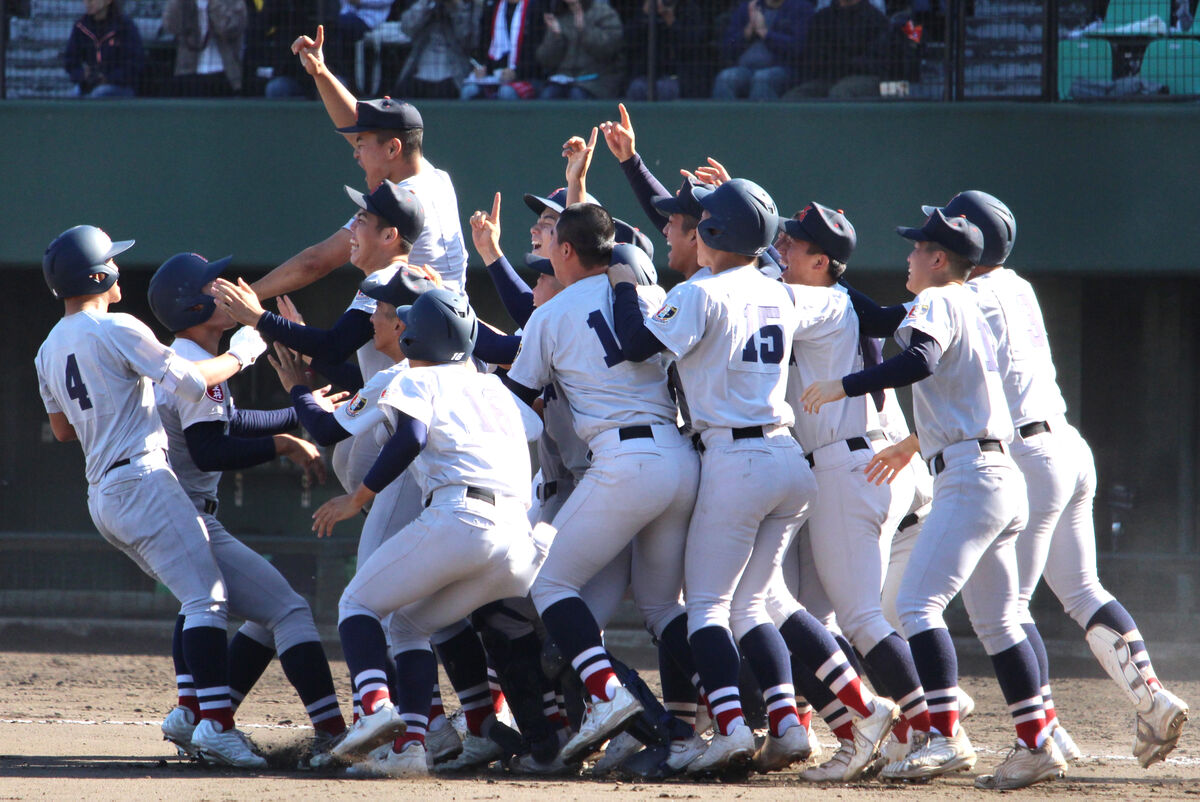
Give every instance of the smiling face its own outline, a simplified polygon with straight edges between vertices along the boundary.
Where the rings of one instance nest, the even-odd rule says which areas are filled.
[[[550,209],[544,209],[530,230],[531,244],[531,252],[538,256],[549,257],[548,252],[542,250],[548,245],[550,237],[560,214]]]
[[[668,267],[673,270],[682,274],[686,278],[690,277],[697,269],[696,254],[698,235],[694,226],[690,228],[685,227],[685,216],[679,213],[674,213],[669,216],[667,224],[663,227],[662,232],[666,238],[670,249],[668,253]]]
[[[809,242],[791,237],[785,233],[781,233],[776,242],[775,247],[780,252],[782,263],[786,266],[781,276],[786,283],[798,285],[823,286],[830,283],[827,269],[829,260],[819,249]]]
[[[388,177],[393,163],[399,154],[400,148],[399,142],[394,138],[386,139],[381,143],[379,137],[373,130],[356,134],[354,144],[354,158],[365,173],[368,188],[372,190]]]
[[[386,265],[392,259],[386,245],[399,235],[394,228],[387,225],[376,215],[360,209],[351,225],[350,254],[350,262],[367,274]]]
[[[934,269],[939,259],[940,251],[926,242],[914,242],[907,259],[908,273],[906,288],[915,295],[927,288],[935,285],[935,274]]]

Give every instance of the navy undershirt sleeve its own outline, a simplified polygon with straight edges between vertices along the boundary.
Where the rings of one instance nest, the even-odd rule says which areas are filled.
[[[523,402],[528,406],[532,407],[534,402],[541,394],[543,390],[530,388],[516,381],[511,379],[506,371],[502,369],[497,369],[495,374],[507,388]]]
[[[872,367],[843,377],[842,385],[848,396],[855,397],[885,389],[910,385],[932,375],[942,353],[941,347],[933,338],[922,332],[914,330],[909,346],[899,354]]]
[[[632,361],[641,362],[664,350],[664,346],[647,327],[639,303],[635,285],[628,282],[621,282],[614,287],[613,311],[615,332],[620,343],[623,356]]]
[[[262,315],[256,325],[257,331],[301,353],[335,364],[343,362],[360,347],[370,342],[373,336],[373,328],[370,322],[370,313],[355,309],[344,312],[330,329],[323,329],[295,323],[269,311]]]
[[[510,365],[515,359],[521,343],[521,337],[516,335],[503,335],[491,330],[487,326],[479,325],[477,340],[473,353],[474,357],[487,363],[498,365]]]
[[[184,431],[189,454],[198,469],[205,471],[217,471],[243,469],[269,462],[276,457],[275,441],[270,437],[234,437],[226,434],[224,421],[207,421],[189,426]]]
[[[519,326],[524,326],[534,309],[533,293],[531,288],[516,272],[507,258],[502,256],[496,261],[486,266],[507,312]]]
[[[395,432],[381,450],[377,459],[363,479],[363,485],[374,492],[379,493],[402,473],[426,445],[428,432],[425,424],[402,412],[398,412],[398,418]]]
[[[847,290],[860,323],[860,332],[871,337],[891,337],[903,321],[907,311],[903,305],[880,307],[874,300],[842,281],[841,283]]]
[[[319,445],[330,446],[351,436],[338,422],[333,413],[326,411],[317,404],[309,387],[302,385],[295,385],[290,392],[299,421]]]
[[[656,197],[670,196],[674,194],[658,181],[649,170],[640,155],[635,153],[631,158],[621,162],[620,166],[632,188],[639,203],[649,218],[655,230],[660,232],[667,223],[669,218],[653,206],[652,199]]]
[[[293,430],[300,424],[297,415],[292,407],[273,410],[252,410],[236,409],[233,417],[230,422],[230,435],[240,437],[268,436]]]
[[[318,358],[313,358],[310,367],[330,383],[350,392],[355,392],[363,387],[365,383],[360,370],[356,364],[346,361],[335,363]]]

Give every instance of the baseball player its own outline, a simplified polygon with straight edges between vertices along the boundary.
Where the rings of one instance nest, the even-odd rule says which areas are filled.
[[[69,229],[49,244],[43,259],[43,275],[53,295],[64,303],[64,315],[47,336],[36,357],[39,387],[54,436],[61,442],[79,440],[85,456],[89,512],[100,534],[179,598],[184,621],[181,643],[196,691],[199,720],[189,745],[212,762],[247,768],[265,768],[265,762],[235,725],[230,703],[225,625],[228,607],[225,584],[213,554],[203,522],[167,462],[167,440],[156,410],[152,383],[193,403],[259,356],[266,345],[252,330],[236,333],[226,354],[192,363],[159,343],[146,325],[130,315],[107,311],[122,299],[115,257],[133,245],[133,241],[113,242],[103,230],[87,225]]]
[[[1060,391],[1040,307],[1031,284],[1004,265],[1015,241],[1016,220],[1009,208],[990,194],[972,190],[957,194],[943,210],[946,215],[962,215],[982,229],[985,253],[965,286],[974,291],[981,310],[997,341],[997,358],[1005,394],[1016,432],[1011,455],[1026,478],[1030,521],[1016,542],[1019,578],[1018,617],[1038,658],[1042,694],[1054,738],[1068,759],[1078,759],[1082,755],[1053,712],[1047,652],[1029,611],[1029,601],[1042,575],[1067,612],[1085,630],[1087,643],[1103,667],[1134,703],[1136,708],[1134,754],[1144,768],[1164,758],[1175,747],[1189,712],[1187,704],[1164,689],[1154,672],[1144,643],[1131,614],[1101,584],[1097,573],[1092,508],[1096,484],[1094,461],[1087,443],[1065,419],[1066,404]]]
[[[281,666],[299,694],[315,730],[318,750],[345,729],[328,664],[308,605],[269,562],[230,535],[216,517],[218,484],[223,470],[245,468],[285,456],[323,481],[324,469],[320,453],[306,441],[284,433],[298,424],[293,410],[251,411],[237,408],[225,381],[208,389],[200,402],[184,399],[156,385],[156,404],[167,435],[170,464],[205,525],[212,553],[227,588],[231,612],[257,625],[242,628],[229,646],[232,702],[235,709],[277,651]],[[149,284],[149,305],[160,323],[176,335],[171,347],[181,357],[197,361],[212,358],[223,332],[237,325],[223,309],[217,311],[210,284],[229,265],[230,257],[210,263],[195,253],[180,253],[161,264]],[[161,725],[165,736],[188,752],[200,710],[196,695],[180,693],[183,704],[175,708]],[[186,691],[193,683],[181,642],[185,618],[180,615],[174,652],[178,684]]]
[[[567,287],[549,303],[536,309],[527,322],[518,353],[507,378],[520,397],[532,402],[547,385],[558,382],[570,407],[577,434],[588,443],[592,461],[581,481],[553,519],[557,532],[531,595],[547,631],[587,688],[592,701],[576,735],[562,749],[564,762],[578,762],[641,711],[643,706],[621,683],[604,648],[599,625],[580,594],[582,587],[633,542],[631,585],[649,630],[683,663],[688,663],[681,598],[683,543],[695,496],[698,467],[695,453],[674,424],[675,408],[667,391],[664,367],[659,359],[643,364],[626,361],[613,334],[611,289],[604,277],[610,263],[614,233],[611,216],[596,204],[578,203],[563,209],[548,244],[555,277]]]
[[[675,286],[657,313],[647,321],[633,302],[629,271],[614,268],[608,276],[615,286],[614,316],[624,359],[637,361],[668,350],[675,356],[693,426],[703,450],[699,497],[706,500],[692,515],[688,533],[685,568],[688,636],[717,730],[706,751],[687,766],[689,772],[713,771],[752,760],[755,740],[743,717],[738,682],[739,644],[754,670],[766,700],[771,729],[758,760],[766,766],[806,754],[809,748],[794,698],[787,651],[804,654],[811,667],[857,714],[849,776],[857,776],[871,760],[899,713],[893,704],[866,691],[827,631],[792,600],[785,623],[777,628],[767,608],[773,578],[816,488],[802,450],[787,430],[795,419],[785,401],[786,366],[799,319],[790,289],[759,274],[755,258],[772,243],[779,225],[774,203],[761,186],[736,178],[698,199],[704,210],[699,226],[699,259],[711,272]]]
[[[332,499],[314,513],[314,531],[327,535],[336,522],[351,517],[410,464],[417,472],[426,508],[417,519],[387,541],[361,565],[339,603],[339,631],[355,688],[359,691],[363,714],[331,752],[351,759],[395,738],[392,750],[363,764],[363,772],[395,776],[420,775],[427,771],[423,742],[437,666],[428,642],[430,635],[491,601],[526,594],[537,570],[538,558],[527,521],[529,464],[526,432],[541,434],[535,415],[524,419],[517,403],[494,376],[477,373],[469,361],[478,325],[465,297],[438,288],[422,294],[403,315],[406,325],[401,344],[411,366],[378,399],[393,433],[356,493]],[[390,613],[396,651],[398,709],[393,705],[386,680],[386,642],[379,619]]]
[[[1015,541],[1026,520],[1024,480],[1007,452],[1013,433],[996,364],[994,339],[964,281],[984,250],[981,231],[968,220],[934,211],[920,228],[897,228],[898,234],[912,240],[907,288],[917,296],[911,304],[881,310],[856,301],[862,330],[873,337],[893,331],[905,351],[873,368],[808,385],[800,398],[806,412],[817,412],[825,403],[913,383],[917,435],[872,457],[867,476],[898,451],[919,449],[935,473],[933,505],[901,583],[896,605],[924,688],[932,727],[929,738],[915,737],[908,757],[885,767],[882,776],[895,779],[924,778],[973,766],[977,756],[958,720],[957,659],[942,615],[946,605],[961,590],[973,626],[991,659],[1017,731],[1015,747],[992,774],[978,777],[977,788],[1015,789],[1063,775],[1067,764],[1047,728],[1034,652],[1016,617]]]
[[[358,389],[377,372],[392,365],[391,359],[372,346],[373,332],[370,316],[375,306],[375,300],[360,291],[340,318],[327,330],[296,323],[278,314],[265,311],[251,287],[239,278],[237,285],[219,278],[213,287],[218,300],[235,320],[254,327],[267,336],[313,358],[315,368],[334,377],[345,376],[344,362],[352,352],[356,354],[361,375],[342,381],[350,389]],[[346,192],[359,209],[355,216],[350,241],[352,262],[369,277],[378,273],[377,281],[384,283],[399,270],[408,268],[413,241],[422,233],[425,217],[423,206],[412,191],[385,179],[374,191],[365,195],[345,186]],[[356,488],[378,452],[374,442],[354,438],[334,449],[333,469],[345,489]]]
[[[413,191],[421,201],[426,215],[420,235],[412,241],[411,263],[435,269],[451,289],[464,289],[467,254],[460,224],[457,199],[450,176],[424,158],[424,124],[418,110],[410,104],[387,98],[359,102],[326,66],[323,55],[324,29],[319,25],[315,40],[303,35],[291,46],[306,71],[313,77],[324,106],[335,126],[354,149],[354,157],[366,175],[367,189],[374,190],[385,178]],[[306,248],[254,283],[255,293],[263,300],[307,286],[350,260],[351,221],[325,240]]]
[[[890,444],[879,422],[880,406],[869,394],[826,405],[816,414],[798,416],[793,430],[814,473],[818,490],[808,519],[808,546],[820,585],[830,601],[840,629],[862,657],[876,690],[896,702],[909,725],[921,732],[930,732],[928,709],[909,647],[884,618],[880,598],[892,536],[912,502],[913,474],[908,470],[887,486],[867,482],[863,471],[872,454]],[[819,378],[857,372],[863,368],[864,350],[860,342],[858,320],[847,292],[837,284],[856,245],[856,232],[844,213],[812,202],[783,225],[778,247],[786,266],[782,279],[791,286],[801,318],[794,339],[792,368],[789,372],[787,400],[796,409],[802,389]],[[840,779],[841,760],[836,754],[826,765],[803,773],[810,779]],[[838,738],[845,744],[849,732],[841,732]]]

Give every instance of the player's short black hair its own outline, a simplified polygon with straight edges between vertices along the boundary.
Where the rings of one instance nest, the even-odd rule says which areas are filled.
[[[816,243],[805,240],[796,240],[797,244],[802,243],[807,247],[809,255],[823,254],[828,258],[827,274],[832,280],[836,281],[843,275],[847,268],[847,263],[832,258],[821,248]]]
[[[423,149],[423,128],[410,128],[408,129],[380,129],[375,131],[378,143],[382,144],[394,138],[399,140],[402,146],[402,150],[405,157],[410,160],[418,159],[422,155]]]
[[[975,265],[966,257],[949,250],[935,242],[930,241],[925,243],[925,247],[932,251],[939,251],[944,254],[948,264],[948,269],[951,275],[956,279],[961,279],[965,280],[972,270]]]
[[[592,203],[576,203],[564,208],[556,224],[556,237],[558,241],[571,244],[577,253],[582,264],[590,268],[607,266],[610,261],[615,239],[615,228],[611,215],[600,206]]]
[[[697,229],[699,222],[699,218],[686,214],[680,214],[681,227],[682,233],[687,233]]]

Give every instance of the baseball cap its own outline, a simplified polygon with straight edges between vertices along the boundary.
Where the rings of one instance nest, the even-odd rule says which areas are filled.
[[[613,218],[615,243],[624,243],[633,244],[653,260],[654,246],[650,239],[636,227],[617,218]]]
[[[941,209],[935,208],[920,228],[897,227],[896,231],[901,237],[920,242],[934,242],[949,251],[967,259],[973,264],[978,264],[983,252],[984,240],[981,230],[964,217],[946,217]]]
[[[674,196],[660,196],[652,198],[651,202],[656,209],[666,215],[679,214],[701,219],[704,209],[698,198],[713,192],[713,187],[686,176],[680,188]]]
[[[409,265],[404,265],[389,278],[384,280],[385,271],[377,271],[366,277],[359,285],[359,290],[365,295],[376,300],[386,302],[398,308],[411,304],[423,293],[438,286],[437,283],[414,270]]]
[[[344,187],[351,200],[360,208],[385,220],[397,228],[401,236],[410,243],[414,243],[420,235],[424,227],[424,212],[422,204],[412,191],[385,179],[375,190],[367,195],[348,186]]]
[[[567,203],[567,188],[561,187],[544,197],[526,193],[523,197],[525,203],[535,214],[540,215],[547,209],[561,214]],[[589,193],[585,193],[583,202],[601,205],[599,201]]]
[[[540,273],[553,276],[554,272],[550,258],[543,257],[532,253],[525,254],[525,261],[527,266]]]
[[[803,209],[797,218],[784,220],[782,224],[783,231],[790,237],[815,244],[822,251],[832,259],[844,263],[848,261],[856,246],[856,232],[852,225],[841,210],[835,210],[812,201]]]
[[[398,130],[423,128],[423,120],[415,107],[404,101],[394,100],[386,96],[378,99],[366,101],[358,101],[355,108],[356,120],[354,125],[337,128],[339,133],[352,133],[375,130]]]

